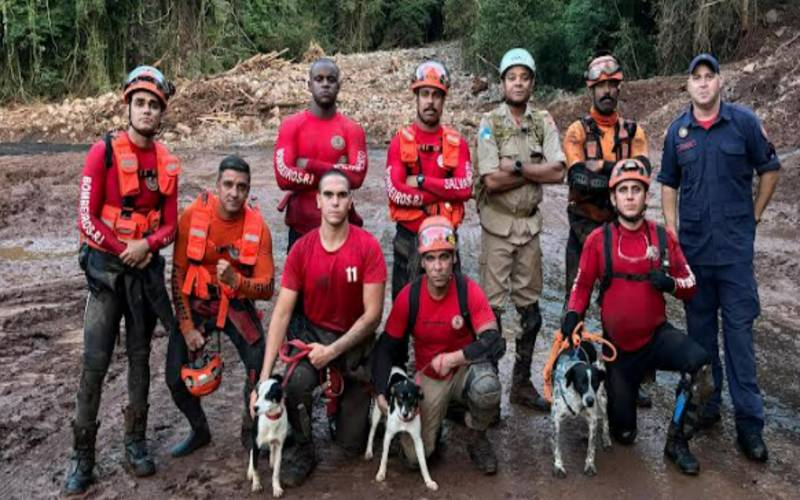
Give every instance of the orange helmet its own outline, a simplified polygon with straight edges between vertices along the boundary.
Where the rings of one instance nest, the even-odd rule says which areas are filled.
[[[650,186],[650,173],[648,168],[640,161],[636,159],[624,159],[616,163],[612,170],[608,184],[609,189],[613,191],[616,185],[627,180],[634,180],[644,183],[646,190]]]
[[[224,365],[218,352],[213,353],[205,352],[196,359],[182,366],[180,375],[188,390],[193,396],[198,397],[206,396],[214,392],[221,384]]]
[[[610,55],[603,55],[593,59],[589,64],[585,75],[587,87],[591,87],[602,81],[609,80],[621,81],[624,79],[622,69],[617,59]]]
[[[433,87],[441,90],[447,95],[450,84],[450,79],[449,74],[443,63],[431,60],[424,62],[417,67],[411,85],[411,90],[415,92],[418,88],[425,87]]]
[[[129,104],[129,95],[138,90],[145,90],[150,92],[156,96],[161,102],[163,108],[166,108],[168,99],[175,93],[175,89],[171,82],[167,81],[162,73],[157,69],[151,66],[139,66],[129,73],[124,84],[123,97],[124,103]]]
[[[418,234],[418,251],[420,255],[429,252],[443,250],[455,251],[456,247],[456,239],[454,230],[452,224],[445,216],[428,216],[421,224]]]

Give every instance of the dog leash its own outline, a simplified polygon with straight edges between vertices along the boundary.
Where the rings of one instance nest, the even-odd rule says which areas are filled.
[[[323,387],[323,393],[328,401],[326,407],[328,416],[334,415],[338,407],[338,398],[342,395],[344,388],[344,383],[343,378],[339,370],[334,367],[329,366],[325,368],[324,373],[320,369],[320,383]],[[295,369],[301,360],[308,357],[313,348],[304,342],[298,339],[293,339],[284,342],[279,351],[279,357],[287,366],[287,371],[282,386],[286,387]],[[290,354],[292,349],[298,350],[295,354]]]

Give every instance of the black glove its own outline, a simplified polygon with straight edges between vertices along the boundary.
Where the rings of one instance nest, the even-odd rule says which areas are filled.
[[[648,278],[652,285],[660,292],[673,293],[676,287],[676,283],[674,279],[665,273],[662,269],[657,270],[653,270],[648,273]]]
[[[580,316],[577,312],[573,311],[568,311],[562,320],[561,329],[563,335],[566,339],[572,334],[578,324],[581,320]]]

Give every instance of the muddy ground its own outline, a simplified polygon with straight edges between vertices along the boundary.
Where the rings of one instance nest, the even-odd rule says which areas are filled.
[[[765,437],[771,451],[768,465],[751,464],[736,450],[730,403],[727,399],[722,426],[692,442],[703,468],[699,478],[682,477],[663,457],[662,450],[676,376],[660,372],[653,387],[654,408],[640,411],[637,445],[598,453],[598,476],[590,479],[581,474],[587,431],[577,421],[568,427],[565,450],[569,479],[559,481],[551,476],[550,418],[509,405],[504,393],[502,424],[491,432],[500,461],[500,472],[494,477],[482,477],[472,469],[463,444],[463,428],[450,425],[443,460],[432,465],[431,472],[441,489],[436,493],[427,492],[418,474],[391,460],[386,483],[374,482],[377,463],[345,459],[329,441],[322,420],[315,423],[322,463],[309,481],[299,489],[287,490],[287,498],[521,498],[566,496],[616,498],[797,497],[800,485],[796,458],[800,452],[800,387],[797,383],[797,359],[800,354],[800,308],[795,299],[800,282],[797,193],[800,188],[800,153],[785,151],[783,175],[773,203],[758,230],[756,261],[763,313],[756,326],[756,345],[768,416]],[[47,498],[59,495],[71,443],[70,421],[73,415],[82,348],[82,310],[87,292],[76,258],[77,235],[75,225],[78,177],[84,153],[72,147],[16,145],[0,146],[0,361],[4,374],[0,381],[0,498]],[[89,498],[192,498],[245,497],[250,495],[245,475],[247,457],[238,440],[241,377],[243,373],[230,344],[222,346],[227,365],[223,387],[204,402],[214,437],[213,444],[182,460],[169,458],[168,448],[185,435],[188,426],[172,403],[164,382],[165,334],[159,327],[152,347],[151,415],[148,434],[159,474],[147,479],[133,479],[122,468],[122,408],[126,403],[126,363],[123,344],[118,347],[106,383],[99,418],[97,485],[90,490]],[[563,248],[567,234],[565,186],[547,187],[543,208],[546,224],[542,240],[545,270],[544,313],[546,324],[536,349],[535,384],[541,386],[541,368],[563,304]],[[390,268],[393,225],[388,222],[382,178],[385,150],[373,149],[368,179],[357,195],[357,204],[369,230],[381,241]],[[277,270],[282,269],[287,233],[275,205],[279,199],[268,149],[239,149],[255,169],[253,190],[272,229]],[[178,150],[186,165],[181,190],[183,206],[214,179],[216,165],[229,150]],[[476,275],[479,234],[474,205],[462,230],[464,267],[469,275]],[[510,381],[510,355],[500,364],[504,385]],[[509,308],[505,327],[512,332],[517,321]],[[672,302],[672,316],[681,324],[682,310]],[[658,196],[651,201],[651,215],[658,217]]]

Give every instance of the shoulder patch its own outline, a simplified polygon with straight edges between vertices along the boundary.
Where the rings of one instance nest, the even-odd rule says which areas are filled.
[[[489,139],[492,135],[492,129],[487,126],[485,126],[480,129],[479,134],[480,138],[485,139]]]

